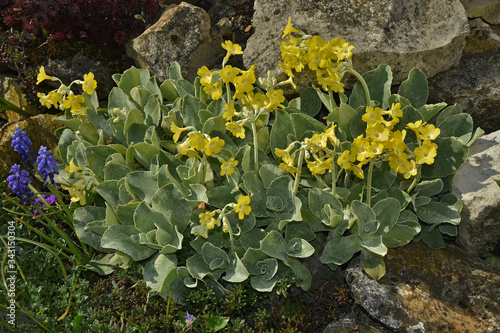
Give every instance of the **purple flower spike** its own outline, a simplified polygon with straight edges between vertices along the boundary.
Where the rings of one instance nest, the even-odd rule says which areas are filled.
[[[186,325],[189,327],[193,324],[194,320],[194,316],[189,314],[188,310],[187,312],[186,310],[186,316],[184,317],[186,322]]]
[[[9,188],[11,188],[13,193],[18,197],[23,199],[22,200],[25,204],[32,195],[32,193],[28,186],[31,181],[28,177],[29,175],[28,171],[20,169],[20,165],[15,164],[11,167],[10,174],[7,178]]]
[[[12,135],[12,139],[11,144],[14,148],[14,150],[20,154],[23,161],[27,162],[28,160],[32,163],[34,163],[33,155],[34,157],[34,152],[29,147],[33,144],[27,135],[25,131],[23,131],[16,127],[15,133]]]
[[[41,146],[39,150],[37,159],[36,161],[38,165],[37,170],[42,176],[44,181],[48,182],[48,178],[50,178],[50,182],[54,185],[54,175],[59,173],[57,166],[57,162],[55,160],[54,156],[50,155],[51,151],[46,149],[48,148]]]

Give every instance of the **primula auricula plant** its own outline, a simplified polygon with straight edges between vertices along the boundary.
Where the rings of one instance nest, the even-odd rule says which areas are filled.
[[[83,95],[82,112],[67,112],[60,120],[68,126],[59,137],[60,160],[67,166],[59,178],[67,186],[74,201],[83,205],[74,211],[75,229],[80,239],[104,254],[91,264],[105,274],[116,263],[126,268],[133,260],[144,267],[144,279],[154,292],[182,300],[185,290],[206,284],[222,294],[230,284],[249,280],[253,288],[262,292],[271,292],[280,280],[292,278],[305,291],[311,286],[311,274],[300,260],[315,255],[334,270],[360,252],[361,262],[368,275],[378,280],[385,272],[384,256],[389,247],[397,247],[421,239],[434,249],[444,246],[444,239],[456,236],[460,218],[461,202],[447,191],[456,171],[466,160],[469,145],[480,135],[480,131],[473,132],[472,118],[455,105],[447,108],[445,103],[426,105],[428,94],[427,81],[421,69],[413,69],[396,94],[391,94],[392,72],[386,64],[361,76],[354,70],[351,61],[353,47],[342,39],[324,40],[317,36],[309,36],[294,28],[289,20],[281,44],[283,60],[280,64],[289,78],[281,83],[272,77],[262,78],[258,88],[253,65],[246,71],[226,64],[230,57],[242,53],[240,46],[227,41],[221,46],[228,51],[219,71],[201,67],[194,84],[184,80],[178,63],[171,64],[168,78],[160,86],[147,70],[134,68],[113,76],[117,85],[109,94],[107,109],[99,109],[95,93]],[[300,97],[287,101],[280,86],[294,84],[293,77],[303,71],[316,71],[319,88],[308,87],[300,93]],[[345,95],[341,79],[347,71],[358,79],[349,97]],[[322,121],[314,118],[323,106],[330,112]]]

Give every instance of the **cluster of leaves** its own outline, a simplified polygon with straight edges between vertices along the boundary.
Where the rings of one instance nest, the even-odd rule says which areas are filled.
[[[270,292],[285,278],[291,275],[298,286],[305,290],[311,287],[311,273],[300,261],[315,254],[334,270],[359,252],[364,270],[376,280],[385,274],[384,257],[390,247],[399,247],[419,238],[435,249],[444,246],[444,238],[456,236],[460,218],[461,202],[447,191],[454,174],[467,158],[469,147],[482,132],[473,130],[472,119],[457,106],[446,107],[445,103],[427,105],[428,82],[420,69],[412,70],[395,95],[391,93],[392,73],[390,67],[384,64],[362,76],[353,70],[349,54],[351,49],[347,43],[306,43],[313,38],[305,36],[296,47],[331,48],[336,55],[317,65],[322,76],[332,70],[336,75],[324,88],[328,93],[308,87],[295,100],[287,101],[278,85],[292,82],[292,76],[282,84],[270,77],[260,81],[266,92],[252,85],[256,82],[252,66],[247,72],[225,64],[230,56],[241,53],[241,48],[229,42],[222,44],[228,53],[219,72],[201,68],[193,85],[183,79],[178,64],[171,64],[168,79],[160,85],[147,71],[134,68],[113,76],[117,86],[110,92],[107,109],[99,109],[94,91],[80,103],[84,113],[68,114],[60,119],[69,127],[60,134],[59,153],[68,173],[60,173],[60,181],[83,206],[73,212],[78,238],[104,254],[89,265],[102,274],[110,273],[110,267],[117,264],[124,268],[138,262],[144,269],[144,279],[154,292],[184,301],[185,292],[191,288],[210,287],[219,296],[226,295],[232,284],[247,281],[257,291]],[[353,72],[359,80],[348,98],[338,87],[342,72]],[[325,124],[315,119],[323,104],[329,111]],[[369,139],[376,149],[366,152],[359,141]],[[340,103],[336,104],[332,96],[333,90],[338,90]],[[294,32],[289,22],[284,35]],[[377,135],[373,133],[378,125],[382,128]],[[292,55],[287,55],[286,64],[292,61]],[[301,147],[290,155],[295,144]],[[342,155],[353,155],[344,162]],[[354,169],[353,160],[361,162]]]

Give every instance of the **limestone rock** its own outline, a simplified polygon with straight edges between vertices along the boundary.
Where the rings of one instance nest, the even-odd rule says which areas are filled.
[[[479,17],[483,19],[488,23],[497,25],[500,24],[500,2],[497,0],[462,0],[463,5],[469,18],[477,18]]]
[[[221,48],[222,39],[215,34],[211,35],[211,23],[208,14],[201,8],[182,2],[182,3],[166,11],[156,23],[147,29],[144,33],[133,40],[127,46],[127,53],[136,60],[141,68],[146,68],[161,81],[166,79],[170,63],[176,61],[180,64],[184,77],[189,81],[193,81],[199,68],[203,66],[211,67],[226,52]]]
[[[437,75],[429,79],[429,103],[445,102],[449,104],[457,103],[462,107],[463,111],[468,113],[473,117],[475,126],[480,127],[488,133],[493,132],[500,129],[500,115],[498,111],[500,107],[500,33],[480,19],[470,20],[470,35],[461,58],[459,66]]]
[[[420,0],[416,1],[394,0],[378,0],[363,2],[351,0],[312,1],[306,0],[288,1],[280,0],[255,0],[255,12],[253,22],[255,32],[248,41],[244,54],[244,61],[247,68],[256,64],[256,76],[265,77],[269,69],[276,76],[283,72],[277,64],[281,59],[278,43],[290,15],[294,27],[308,34],[320,36],[324,39],[343,38],[355,46],[353,60],[354,68],[361,73],[371,70],[384,63],[391,66],[395,83],[400,83],[406,79],[409,71],[414,67],[420,67],[429,78],[458,64],[469,31],[467,18],[462,4],[457,0]],[[298,75],[296,80],[300,83]]]
[[[62,124],[53,120],[57,116],[45,114],[41,114],[12,124],[6,127],[0,134],[0,155],[2,158],[0,161],[0,169],[6,167],[7,172],[4,176],[6,177],[12,165],[22,163],[20,155],[12,148],[11,141],[16,127],[25,131],[32,142],[31,149],[36,155],[41,145],[50,148],[54,153],[54,148],[57,147],[58,139],[54,133]]]
[[[386,275],[378,281],[371,279],[363,270],[358,259],[352,262],[346,272],[346,279],[355,300],[374,318],[396,332],[495,332],[500,330],[500,268],[489,264],[467,253],[453,245],[447,245],[445,249],[433,250],[421,242],[413,243],[389,251],[385,258],[386,268]]]
[[[462,212],[462,219],[459,229],[458,243],[468,252],[481,257],[491,255],[496,243],[500,242],[500,221],[498,217],[500,213],[500,188],[494,180],[500,178],[500,130],[480,138],[470,147],[468,160],[458,171],[452,183],[450,191],[461,199],[464,205]]]
[[[0,75],[0,95],[9,102],[21,108],[29,114],[33,115],[37,114],[37,109],[28,102],[25,96],[22,92],[20,86],[15,78],[10,76]],[[4,118],[6,121],[11,122],[20,120],[23,117],[12,111],[6,110],[8,111],[1,111],[0,117]]]

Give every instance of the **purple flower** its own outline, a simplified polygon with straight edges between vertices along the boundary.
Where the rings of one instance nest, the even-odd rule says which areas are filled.
[[[7,178],[9,188],[11,188],[13,193],[18,197],[23,199],[22,200],[25,204],[32,195],[32,193],[28,186],[31,181],[28,177],[29,175],[28,171],[20,169],[20,165],[15,164],[11,167],[10,174]]]
[[[187,310],[186,312],[186,316],[184,317],[185,319],[186,324],[189,328],[193,323],[194,321],[194,317],[192,314],[191,316]]]
[[[57,166],[57,162],[55,160],[54,156],[50,155],[51,151],[46,149],[48,148],[41,146],[38,153],[39,155],[36,161],[38,165],[37,170],[42,176],[44,181],[48,182],[47,178],[50,178],[51,183],[54,184],[54,175],[59,173]]]
[[[32,163],[34,163],[33,155],[34,157],[34,152],[29,148],[32,144],[31,140],[27,136],[25,131],[23,131],[16,127],[15,133],[12,135],[12,139],[11,144],[14,148],[14,150],[18,152],[21,156],[23,161],[27,162],[28,160]]]
[[[53,204],[54,203],[56,199],[55,195],[52,195],[48,196],[44,194],[42,196],[49,205]],[[37,198],[35,200],[35,204],[39,204],[41,203],[41,199]],[[34,214],[35,216],[40,215],[40,212],[36,209],[35,208]],[[42,208],[47,206],[44,204],[42,204]]]

